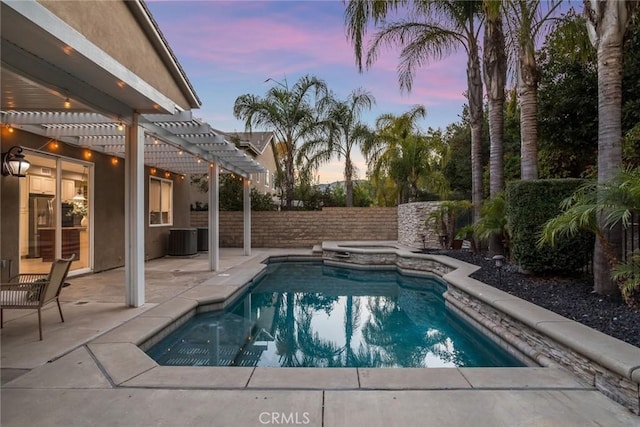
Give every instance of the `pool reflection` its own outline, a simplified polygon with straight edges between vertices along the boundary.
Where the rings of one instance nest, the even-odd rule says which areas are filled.
[[[350,270],[309,263],[280,263],[269,265],[267,273],[253,289],[226,311],[200,314],[152,348],[148,353],[161,365],[257,366],[284,367],[444,367],[467,366],[522,366],[518,362],[447,310],[442,295],[445,285],[437,280],[402,276],[395,272]]]

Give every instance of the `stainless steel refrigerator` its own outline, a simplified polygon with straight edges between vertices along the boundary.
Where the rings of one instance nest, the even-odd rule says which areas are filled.
[[[41,244],[38,231],[42,228],[50,228],[55,227],[55,197],[51,195],[47,195],[29,194],[29,234],[28,232],[29,243],[28,258],[40,258]]]

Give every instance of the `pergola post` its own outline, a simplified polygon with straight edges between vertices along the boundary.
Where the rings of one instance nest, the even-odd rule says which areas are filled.
[[[144,255],[145,251],[144,232],[144,132],[138,123],[138,113],[133,113],[131,125],[127,126],[125,140],[125,304],[131,307],[137,307],[143,305],[145,300]]]
[[[243,178],[243,210],[244,214],[243,218],[244,230],[244,255],[247,256],[251,255],[251,210],[250,187],[250,178]]]
[[[208,178],[209,188],[208,195],[209,199],[208,222],[208,243],[209,265],[211,271],[215,271],[219,270],[219,167],[217,163],[211,163],[209,170],[209,174]]]

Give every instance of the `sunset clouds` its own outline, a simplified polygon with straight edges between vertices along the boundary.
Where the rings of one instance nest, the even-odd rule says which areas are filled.
[[[357,71],[352,45],[346,40],[344,25],[344,4],[339,1],[148,1],[147,4],[166,39],[186,72],[203,104],[201,111],[195,113],[217,128],[225,130],[243,130],[243,124],[233,118],[232,109],[236,98],[245,93],[263,95],[272,83],[265,83],[266,78],[293,83],[302,75],[311,74],[325,80],[332,91],[344,98],[357,87],[363,87],[374,94],[378,103],[365,118],[372,126],[376,116],[384,113],[402,114],[412,105],[422,104],[428,108],[424,127],[442,127],[457,120],[465,100],[463,95],[466,87],[466,59],[462,52],[437,63],[432,63],[417,71],[411,94],[401,94],[397,80],[398,51],[383,51],[371,68],[361,73]],[[333,176],[322,180],[327,182],[341,177]]]

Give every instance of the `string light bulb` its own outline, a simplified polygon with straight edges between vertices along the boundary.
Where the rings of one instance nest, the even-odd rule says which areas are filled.
[[[69,98],[66,98],[64,102],[64,108],[67,109],[71,108],[71,103]]]
[[[120,120],[117,127],[118,131],[123,131],[124,129],[124,125],[122,121]]]

